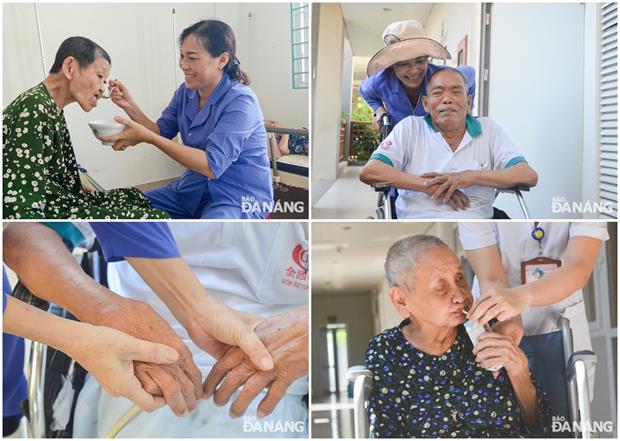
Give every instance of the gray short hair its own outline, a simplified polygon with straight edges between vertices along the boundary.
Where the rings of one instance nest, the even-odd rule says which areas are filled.
[[[467,96],[469,87],[468,86],[468,81],[464,74],[458,69],[454,67],[449,66],[445,66],[435,71],[428,77],[427,82],[427,87],[431,88],[430,87],[432,80],[434,76],[443,72],[452,72],[458,74],[462,81],[464,88],[465,93]]]
[[[434,236],[428,235],[416,235],[401,239],[393,244],[390,248],[387,255],[385,265],[385,271],[389,287],[400,286],[406,286],[407,274],[416,266],[419,257],[423,256],[431,247],[442,247],[450,248],[442,240]]]

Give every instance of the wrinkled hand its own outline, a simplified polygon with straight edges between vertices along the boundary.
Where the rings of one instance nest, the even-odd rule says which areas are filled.
[[[122,109],[126,111],[135,105],[133,100],[127,88],[123,83],[116,79],[109,81],[108,89],[109,89],[112,102],[118,106]]]
[[[120,297],[113,305],[106,306],[98,325],[104,325],[121,331],[140,339],[163,344],[173,348],[179,353],[179,358],[174,364],[166,365],[159,365],[151,363],[135,362],[134,367],[135,373],[145,391],[154,396],[162,396],[175,414],[181,415],[196,408],[197,400],[202,396],[201,383],[201,374],[193,361],[191,353],[167,322],[162,318],[147,303]]]
[[[431,195],[431,199],[440,199],[446,202],[451,198],[452,194],[460,189],[467,188],[475,184],[475,172],[470,170],[451,173],[425,173],[420,177],[429,179],[423,184],[427,187],[433,187],[434,191]],[[436,184],[439,186],[435,188]]]
[[[519,294],[514,292],[509,288],[492,288],[487,291],[478,299],[469,312],[469,318],[481,324],[486,323],[495,317],[498,321],[503,321],[519,315],[530,305],[525,297]]]
[[[83,323],[79,323],[79,331],[67,352],[72,357],[89,372],[110,395],[115,397],[122,396],[127,398],[140,408],[149,412],[157,409],[167,404],[162,396],[153,396],[144,390],[134,371],[134,361],[140,361],[157,364],[168,364],[175,363],[179,357],[178,352],[170,347],[137,339],[115,329]]]
[[[308,373],[308,306],[300,306],[264,320],[255,330],[270,351],[274,360],[274,369],[266,372],[258,371],[239,349],[235,348],[228,351],[214,366],[205,381],[203,389],[206,398],[213,396],[215,404],[224,406],[236,390],[243,385],[242,390],[230,408],[231,417],[238,417],[244,414],[252,401],[261,393],[264,388],[268,388],[267,394],[258,407],[257,416],[261,418],[270,414],[282,398],[293,381]]]
[[[518,346],[522,339],[524,334],[524,330],[521,318],[522,317],[518,316],[504,321],[498,321],[491,327],[491,331],[500,334],[510,337]]]
[[[529,374],[528,360],[524,353],[513,340],[511,337],[492,332],[488,332],[481,335],[478,343],[474,349],[474,353],[476,356],[476,360],[482,367],[487,368],[498,365],[504,366],[510,378],[515,378],[525,374]]]
[[[117,151],[124,151],[127,147],[135,145],[142,142],[149,142],[153,134],[151,131],[139,123],[128,118],[124,118],[119,116],[115,116],[114,120],[119,123],[125,125],[125,129],[121,133],[114,135],[97,137],[98,139],[104,142],[114,142],[112,148]]]
[[[273,368],[273,361],[269,352],[254,331],[258,324],[262,321],[262,317],[234,310],[219,302],[207,302],[192,311],[192,316],[186,328],[191,339],[196,345],[218,359],[224,355],[232,346],[238,346],[249,358],[251,362],[261,370],[269,370]]]
[[[268,119],[264,120],[264,122],[265,128],[278,128],[280,127],[278,122],[274,120]]]
[[[461,210],[466,210],[470,205],[470,201],[468,197],[464,193],[457,189],[445,203],[449,205],[454,211]],[[431,195],[439,188],[440,184],[436,184],[429,187],[424,190],[427,194]],[[426,174],[421,176],[424,177]]]

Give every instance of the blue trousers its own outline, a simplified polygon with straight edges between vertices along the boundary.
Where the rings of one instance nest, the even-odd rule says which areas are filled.
[[[177,192],[168,185],[145,192],[145,196],[150,200],[153,207],[167,211],[173,219],[264,219],[268,213],[247,213],[242,211],[240,206],[230,205],[219,205],[215,206],[207,196],[203,202],[195,212],[189,212],[180,202]]]

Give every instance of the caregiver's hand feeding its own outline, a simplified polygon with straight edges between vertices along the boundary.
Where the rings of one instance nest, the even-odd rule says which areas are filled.
[[[508,288],[495,287],[486,291],[476,302],[469,313],[469,318],[481,324],[486,323],[492,319],[495,318],[501,321],[507,320],[520,314],[530,306],[531,301],[527,296],[520,293],[517,290]]]
[[[127,112],[131,111],[136,105],[131,96],[126,86],[118,80],[114,79],[109,81],[108,89],[112,102]]]

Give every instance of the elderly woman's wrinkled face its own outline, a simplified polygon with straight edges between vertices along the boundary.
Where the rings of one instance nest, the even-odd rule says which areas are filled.
[[[181,45],[179,65],[184,74],[185,86],[189,89],[195,89],[200,90],[206,88],[211,88],[217,86],[223,75],[223,69],[228,61],[229,56],[226,52],[217,57],[213,57],[203,46],[199,39],[196,35],[191,34],[184,39]]]
[[[462,265],[456,255],[449,248],[441,246],[430,249],[425,256],[412,272],[407,283],[408,287],[406,297],[407,309],[412,317],[418,320],[429,322],[438,327],[454,327],[467,321],[463,310],[469,310],[473,302],[469,285],[465,279]]]
[[[446,126],[450,127],[458,125],[464,124],[469,107],[470,97],[467,96],[467,87],[462,77],[459,73],[448,70],[437,72],[432,78],[427,87],[427,92],[428,96],[423,97],[423,104],[424,108],[431,116],[433,123],[439,126]]]
[[[74,67],[72,76],[69,82],[70,93],[83,110],[88,112],[97,106],[97,102],[102,96],[107,86],[107,79],[109,75],[111,67],[109,62],[104,57],[97,57],[94,62],[85,67],[81,68],[75,59],[74,62]]]
[[[412,89],[416,89],[422,85],[428,66],[428,57],[425,56],[401,62],[395,63],[392,67],[394,73],[400,82],[406,87]]]

